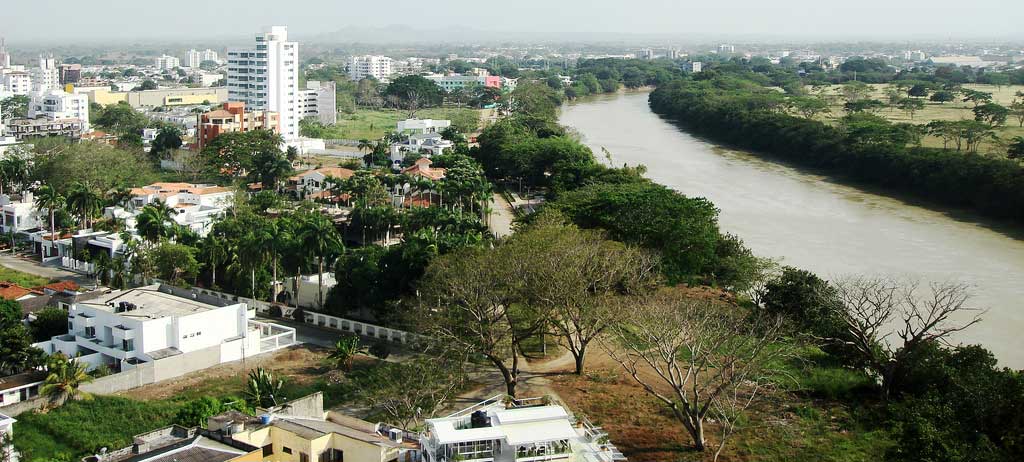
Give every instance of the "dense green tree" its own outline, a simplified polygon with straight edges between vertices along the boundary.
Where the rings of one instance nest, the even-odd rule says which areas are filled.
[[[940,90],[932,94],[929,98],[930,101],[937,102],[943,104],[947,102],[954,101],[956,97],[953,92],[944,90]]]
[[[975,106],[972,110],[975,116],[975,120],[983,122],[993,126],[1001,126],[1005,123],[1010,114],[1010,109],[997,103],[985,103]]]
[[[383,93],[392,105],[405,109],[413,116],[418,109],[426,107],[434,107],[440,105],[443,98],[440,88],[433,82],[419,75],[409,75],[396,78],[387,86]]]
[[[52,337],[68,333],[68,311],[55,307],[47,307],[35,314],[35,319],[29,323],[29,329],[35,342],[49,341]]]
[[[166,153],[179,149],[182,145],[181,130],[172,125],[168,125],[161,128],[151,144],[150,156],[155,159],[159,159]]]

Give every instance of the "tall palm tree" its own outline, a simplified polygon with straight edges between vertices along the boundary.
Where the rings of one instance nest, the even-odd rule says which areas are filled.
[[[174,230],[169,225],[171,218],[171,210],[162,204],[162,203],[158,202],[144,206],[136,218],[136,228],[138,232],[147,242],[154,243],[165,237],[169,237]]]
[[[318,307],[323,310],[323,278],[324,264],[327,256],[345,250],[334,224],[326,217],[318,213],[311,215],[304,220],[299,230],[299,239],[309,254],[316,257],[318,262]]]
[[[360,139],[357,148],[360,152],[364,151],[369,152],[373,149],[373,145],[371,141],[367,139]]]
[[[132,196],[132,192],[129,188],[119,187],[108,191],[107,196],[108,203],[113,206],[119,206],[124,207]]]
[[[69,187],[67,198],[67,204],[69,211],[78,216],[80,220],[80,229],[88,228],[93,218],[98,215],[102,208],[102,201],[99,195],[85,184],[77,182]]]
[[[216,288],[217,267],[226,262],[229,256],[229,249],[227,241],[221,236],[211,233],[207,237],[203,242],[202,247],[203,251],[203,255],[205,255],[211,270],[211,288]]]
[[[88,374],[86,365],[79,362],[76,358],[68,360],[63,354],[59,353],[50,357],[47,366],[48,374],[43,384],[40,388],[40,393],[50,399],[52,403],[59,405],[68,400],[76,398],[91,399],[91,395],[80,390],[81,385],[91,382],[93,378]]]
[[[36,192],[35,198],[37,210],[40,211],[45,210],[49,213],[50,231],[50,236],[51,244],[54,250],[56,249],[55,222],[55,215],[56,211],[64,206],[65,200],[63,196],[58,193],[55,189],[47,185],[42,185]]]

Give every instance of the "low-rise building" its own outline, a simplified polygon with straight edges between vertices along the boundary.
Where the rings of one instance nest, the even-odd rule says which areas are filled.
[[[426,420],[427,429],[419,438],[425,462],[473,461],[478,462],[584,461],[603,462],[627,460],[613,445],[607,442],[607,433],[583,420],[577,420],[561,406],[548,404],[542,399],[519,400],[498,396],[446,417]]]
[[[444,178],[446,174],[446,169],[442,168],[432,168],[431,165],[432,161],[428,158],[420,158],[411,166],[401,170],[402,174],[421,177],[436,181]]]
[[[347,179],[353,176],[355,172],[352,170],[340,167],[324,167],[320,168],[304,171],[289,178],[287,189],[294,192],[298,198],[303,198],[320,193],[329,188],[327,178]]]
[[[451,120],[431,119],[408,119],[397,122],[397,131],[404,134],[409,133],[417,133],[421,134],[432,133],[439,133],[451,126]]]
[[[175,425],[134,436],[132,445],[124,448],[100,453],[83,459],[88,462],[260,462],[264,460],[262,452],[259,448],[198,428],[188,428]]]
[[[233,203],[235,193],[231,189],[214,185],[182,183],[156,183],[149,185],[131,189],[132,196],[129,203],[132,212],[137,213],[142,207],[159,201],[175,211],[171,218],[179,225],[185,227],[202,236],[207,235],[214,223]],[[130,229],[134,229],[133,217],[127,224]]]
[[[7,124],[8,133],[18,141],[38,137],[60,136],[78,140],[85,131],[87,123],[81,119],[75,118],[50,119],[43,116],[38,118],[11,119]]]
[[[324,412],[322,393],[318,393],[267,409],[257,409],[258,417],[254,417],[234,411],[209,418],[207,426],[211,432],[262,449],[263,460],[279,462],[342,462],[346,461],[369,462],[412,462],[420,460],[417,436],[401,429],[382,424],[375,424],[332,411]]]
[[[110,84],[101,88],[76,88],[76,92],[86,94],[90,101],[104,106],[124,102],[136,109],[157,107],[182,106],[205,104],[218,104],[228,100],[228,91],[226,87],[193,88],[174,88],[132,91],[110,91]],[[126,86],[130,89],[138,85],[138,82],[129,82]]]
[[[246,111],[244,102],[227,102],[219,109],[198,115],[197,127],[197,148],[201,149],[218,136],[225,133],[234,132],[241,132],[262,129],[269,130],[277,134],[281,134],[280,118],[278,113],[270,111]]]
[[[39,395],[39,388],[44,381],[46,376],[45,372],[35,370],[4,377],[0,377],[0,409],[7,406],[32,399]],[[3,428],[3,419],[0,417],[0,433],[4,433],[6,429]]]
[[[34,345],[48,354],[62,353],[69,357],[76,357],[92,369],[103,364],[118,372],[145,366],[154,382],[196,370],[274,350],[295,343],[294,329],[254,321],[255,311],[245,304],[208,296],[197,292],[165,285],[155,284],[133,289],[112,291],[94,299],[73,303],[68,312],[68,333]]]
[[[420,154],[427,157],[444,154],[445,150],[451,149],[454,145],[452,141],[445,139],[438,133],[430,133],[422,134],[418,133],[409,136],[406,140],[400,142],[394,143],[390,146],[390,154],[393,165],[397,166],[402,162],[406,155],[413,154]]]
[[[450,92],[477,86],[498,88],[502,88],[503,84],[503,80],[500,76],[480,75],[439,74],[432,74],[424,77],[432,81],[445,91]]]

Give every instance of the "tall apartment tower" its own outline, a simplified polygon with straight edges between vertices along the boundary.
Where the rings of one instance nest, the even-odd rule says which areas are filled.
[[[6,48],[5,42],[5,38],[0,38],[0,68],[5,68],[10,67],[11,63],[11,57]]]
[[[186,54],[187,60],[187,64],[189,68],[198,68],[201,62],[201,56],[200,52],[194,49],[190,49]]]
[[[258,111],[274,111],[280,115],[280,131],[285,140],[293,140],[299,137],[300,104],[299,97],[299,66],[298,43],[287,41],[287,26],[272,26],[257,34],[255,48],[228,49],[228,75],[227,79],[230,101],[244,102],[248,108]]]
[[[60,85],[59,70],[54,57],[46,57],[40,56],[38,62],[38,66],[31,69],[32,88],[34,92],[42,93],[54,89],[59,89]]]

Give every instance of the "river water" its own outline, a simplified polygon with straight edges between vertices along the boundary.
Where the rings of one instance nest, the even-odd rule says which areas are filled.
[[[982,322],[957,336],[956,341],[981,344],[993,351],[1005,367],[1024,368],[1024,241],[1021,233],[999,231],[967,218],[955,218],[939,209],[922,207],[835,182],[802,169],[768,161],[696,138],[650,111],[645,92],[599,96],[563,106],[561,123],[574,128],[599,159],[604,162],[603,147],[611,153],[614,164],[642,164],[648,167],[647,177],[690,196],[704,196],[721,208],[720,228],[740,236],[757,255],[780,258],[783,264],[804,268],[826,278],[855,274],[872,274],[903,277],[924,282],[954,280],[972,285],[972,305],[986,309]]]

